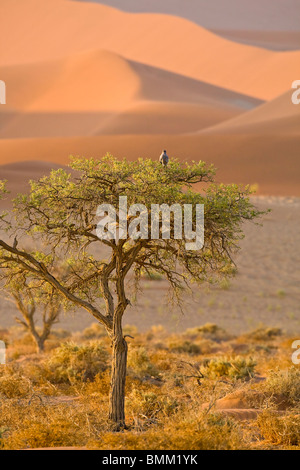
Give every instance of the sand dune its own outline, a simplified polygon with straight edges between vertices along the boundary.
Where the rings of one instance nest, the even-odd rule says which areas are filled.
[[[187,103],[157,102],[144,101],[137,104],[119,113],[108,112],[86,113],[15,113],[0,117],[0,139],[9,139],[55,137],[70,137],[100,135],[137,134],[178,134],[186,132],[196,132],[201,128],[205,128],[231,118],[239,114],[234,108],[230,109],[216,108],[203,105],[194,105]]]
[[[37,0],[24,0],[21,4],[16,0],[2,0],[0,10],[0,15],[5,19],[0,31],[0,42],[7,45],[0,52],[0,62],[4,65],[22,64],[73,56],[75,53],[102,48],[114,52],[129,59],[210,83],[214,85],[265,100],[274,98],[288,89],[297,75],[300,52],[273,52],[228,41],[184,19],[172,16],[153,14],[129,14],[98,4],[83,3],[64,0],[53,0],[49,2]],[[32,26],[28,35],[28,19]]]
[[[229,40],[272,50],[300,50],[300,23],[297,19],[300,15],[300,3],[296,0],[272,0],[271,4],[265,1],[257,0],[248,1],[248,0],[209,0],[189,0],[185,2],[174,0],[150,0],[126,0],[93,0],[94,2],[112,6],[124,11],[133,12],[148,12],[170,14],[190,20]],[[83,2],[92,0],[77,0]]]
[[[103,120],[102,124],[99,128],[93,135],[130,134],[168,134],[179,134],[187,132],[196,131],[199,127],[206,128],[210,122],[215,123],[224,121],[240,113],[232,107],[213,106],[197,104],[164,102],[148,102],[140,102],[132,108]]]
[[[274,134],[266,135],[246,135],[237,133],[234,137],[226,134],[217,136],[213,134],[183,135],[138,135],[60,138],[26,139],[14,139],[0,140],[0,155],[2,164],[27,160],[40,160],[62,164],[67,164],[70,154],[88,157],[101,157],[108,151],[120,158],[126,157],[130,160],[142,157],[158,158],[162,148],[166,148],[171,157],[176,157],[184,161],[197,160],[201,159],[210,163],[214,163],[218,170],[218,181],[230,183],[258,184],[260,194],[269,194],[293,196],[300,196],[299,176],[300,172],[299,154],[300,142],[300,135],[285,136]],[[15,171],[15,179],[22,178],[23,173],[16,164]],[[4,177],[0,166],[0,179]]]
[[[4,108],[5,112],[0,114],[0,138],[61,137],[96,135],[103,133],[113,134],[136,133],[178,133],[195,131],[233,117],[258,105],[261,101],[163,70],[127,60],[113,53],[101,50],[78,54],[70,58],[33,64],[9,66],[2,69],[2,76],[11,90],[10,97],[11,108]]]
[[[225,40],[187,20],[169,15],[153,14],[130,14],[102,5],[64,0],[2,0],[0,7],[0,40],[7,45],[0,50],[1,78],[7,83],[7,105],[0,108],[0,165],[16,163],[12,168],[0,166],[0,178],[7,178],[13,186],[13,192],[24,185],[32,173],[38,175],[44,172],[45,161],[66,165],[70,154],[100,157],[107,152],[131,159],[146,157],[157,158],[163,148],[167,148],[169,154],[182,160],[201,159],[215,164],[219,169],[218,177],[220,181],[259,184],[260,194],[299,195],[299,109],[289,101],[291,83],[297,78],[300,52],[274,52]],[[19,162],[34,162],[27,167]]]
[[[291,100],[292,91],[288,91],[274,100],[267,102],[244,114],[215,126],[210,129],[206,129],[200,132],[208,133],[212,132],[217,133],[225,133],[264,134],[280,134],[288,136],[288,135],[293,134],[300,136],[300,106],[294,105]]]
[[[140,82],[138,75],[133,71],[128,61],[117,55],[103,50],[96,50],[79,54],[59,60],[43,61],[38,63],[10,66],[2,68],[1,75],[10,91],[9,98],[9,105],[15,108],[29,112],[57,112],[61,111],[68,112],[92,112],[108,110],[118,111],[131,102],[132,98],[138,93]]]
[[[100,3],[108,5],[131,12],[153,12],[171,14],[186,18],[196,23],[209,29],[218,29],[223,28],[241,30],[251,30],[258,31],[262,30],[271,31],[275,30],[286,31],[300,31],[300,25],[297,15],[299,16],[299,4],[298,0],[271,0],[271,2],[258,0],[225,0],[209,0],[189,0],[185,2],[181,0],[142,0],[100,0],[92,0],[96,3]],[[90,2],[91,0],[77,0],[81,2]]]

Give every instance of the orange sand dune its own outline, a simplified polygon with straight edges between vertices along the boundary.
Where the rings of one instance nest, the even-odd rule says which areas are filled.
[[[108,151],[120,158],[125,157],[132,160],[142,156],[157,159],[162,149],[166,148],[171,157],[177,157],[183,161],[196,160],[200,159],[214,164],[219,170],[217,176],[219,181],[230,183],[258,184],[260,194],[267,194],[291,196],[300,196],[300,187],[299,183],[300,167],[299,155],[300,141],[300,135],[283,136],[279,134],[261,135],[246,135],[242,134],[230,135],[213,134],[176,135],[140,135],[87,137],[40,139],[14,139],[0,140],[0,164],[29,160],[36,160],[39,167],[39,160],[53,162],[57,164],[67,164],[70,154],[88,157],[101,157]],[[23,170],[19,167],[20,163],[16,163],[14,181],[23,180]],[[4,179],[5,175],[0,166],[0,179]]]
[[[53,137],[66,137],[80,135],[97,135],[103,133],[173,133],[191,132],[231,118],[261,103],[261,101],[163,70],[127,60],[113,53],[100,50],[77,54],[70,58],[38,63],[4,67],[1,73],[10,91],[10,100],[11,108],[3,107],[4,113],[0,112],[0,138]]]
[[[279,133],[286,136],[294,134],[300,136],[300,106],[293,104],[291,100],[292,94],[292,90],[287,92],[275,99],[265,103],[244,114],[215,126],[210,129],[206,129],[200,132],[208,133],[212,132],[217,133],[231,133],[258,134],[263,135]]]
[[[127,61],[116,54],[99,50],[79,54],[63,59],[4,67],[1,71],[1,76],[9,90],[9,105],[17,109],[29,112],[92,112],[108,110],[117,111],[124,108],[137,95],[140,85],[140,79]]]
[[[110,134],[145,134],[178,134],[195,131],[200,128],[204,128],[210,125],[210,122],[214,124],[228,119],[241,113],[233,107],[212,106],[207,104],[174,103],[170,102],[148,102],[139,103],[131,108],[120,113],[103,120],[98,130],[93,132],[93,135]]]
[[[185,19],[166,15],[154,14],[129,14],[101,5],[60,0],[43,1],[39,0],[1,0],[0,16],[3,20],[0,29],[0,43],[5,44],[0,53],[0,62],[3,66],[29,63],[72,56],[76,53],[102,48],[114,52],[132,60],[157,67],[261,99],[272,99],[287,90],[297,75],[300,58],[300,52],[274,52],[228,41],[208,31]]]

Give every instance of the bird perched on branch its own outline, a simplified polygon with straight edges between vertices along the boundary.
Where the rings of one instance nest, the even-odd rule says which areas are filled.
[[[165,149],[160,156],[159,158],[159,162],[165,167],[168,165],[169,159],[169,158],[167,154]]]

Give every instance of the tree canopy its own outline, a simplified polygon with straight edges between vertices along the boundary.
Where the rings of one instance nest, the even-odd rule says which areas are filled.
[[[130,275],[134,280],[137,289],[143,271],[156,272],[167,279],[176,300],[180,302],[180,294],[184,288],[189,288],[192,282],[212,282],[235,273],[233,257],[243,236],[242,223],[258,218],[262,213],[254,207],[250,199],[251,189],[234,184],[227,185],[214,183],[215,169],[201,161],[190,164],[172,160],[166,169],[150,159],[134,161],[120,160],[108,155],[101,159],[72,158],[70,171],[59,169],[37,181],[31,181],[29,194],[18,196],[14,202],[14,220],[8,221],[6,216],[1,219],[1,229],[6,230],[14,239],[13,244],[0,238],[0,269],[5,278],[6,270],[14,268],[32,283],[41,282],[64,299],[66,306],[83,307],[105,326],[114,343],[117,352],[117,343],[127,350],[122,335],[122,317],[130,301],[126,288],[126,280]],[[176,205],[183,208],[187,205],[204,205],[204,234],[203,247],[198,250],[189,250],[186,237],[175,238],[175,215],[170,216],[170,237],[151,239],[151,229],[153,205]],[[99,238],[97,231],[99,220],[98,206],[110,204],[117,212],[116,226],[120,226],[121,215],[119,209],[120,197],[126,197],[128,206],[142,204],[146,211],[149,236],[142,238]],[[136,222],[141,213],[127,213],[127,222]],[[193,230],[197,228],[197,212],[193,209],[191,213]],[[25,249],[28,238],[37,246],[34,250]],[[0,189],[4,197],[5,185],[2,181]],[[197,184],[197,191],[192,187]],[[65,269],[58,269],[63,264]]]

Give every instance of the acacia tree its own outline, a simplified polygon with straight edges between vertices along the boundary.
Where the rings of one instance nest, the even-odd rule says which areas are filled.
[[[10,298],[15,304],[22,317],[23,318],[16,317],[17,323],[21,324],[32,337],[36,345],[37,353],[42,353],[45,348],[45,343],[49,337],[53,326],[59,322],[59,317],[61,310],[61,306],[58,300],[57,295],[53,294],[45,301],[40,294],[38,287],[33,285],[29,286],[25,279],[20,281],[18,272],[14,269],[10,270],[5,261],[3,267],[5,282],[5,289]],[[42,324],[40,329],[37,325],[37,321],[40,317]],[[1,268],[1,259],[0,266]]]
[[[71,159],[72,175],[61,169],[31,183],[30,194],[17,197],[14,203],[16,224],[20,227],[15,231],[18,247],[0,238],[0,255],[2,270],[7,266],[18,267],[32,281],[39,280],[49,285],[65,299],[66,303],[87,310],[104,326],[112,341],[112,362],[109,407],[109,417],[118,429],[125,427],[124,403],[127,357],[127,343],[122,330],[123,315],[130,304],[127,280],[134,278],[137,288],[142,272],[149,270],[165,277],[168,281],[175,300],[180,302],[180,293],[193,282],[213,281],[233,274],[235,270],[232,255],[238,248],[238,243],[243,235],[241,226],[243,221],[252,220],[261,214],[250,202],[249,189],[233,185],[214,184],[215,169],[203,162],[188,164],[172,161],[166,169],[153,160],[120,161],[108,155],[100,160]],[[153,205],[176,204],[183,208],[185,204],[205,204],[205,235],[203,248],[191,251],[184,235],[181,240],[175,237],[175,217],[171,215],[171,231],[167,238],[151,239]],[[133,239],[126,236],[122,238],[97,237],[98,207],[103,204],[110,204],[117,211],[116,227],[120,225],[121,215],[119,211],[119,196],[127,196],[128,206],[143,204],[147,215],[148,236]],[[45,242],[45,248],[37,252],[31,252],[21,247],[23,233]],[[55,267],[63,258],[68,266],[68,275],[63,278],[56,274]],[[141,212],[127,214],[127,222],[135,223],[137,232],[141,222]],[[197,214],[192,210],[192,227],[196,228]],[[194,184],[198,184],[198,191],[193,190]]]

